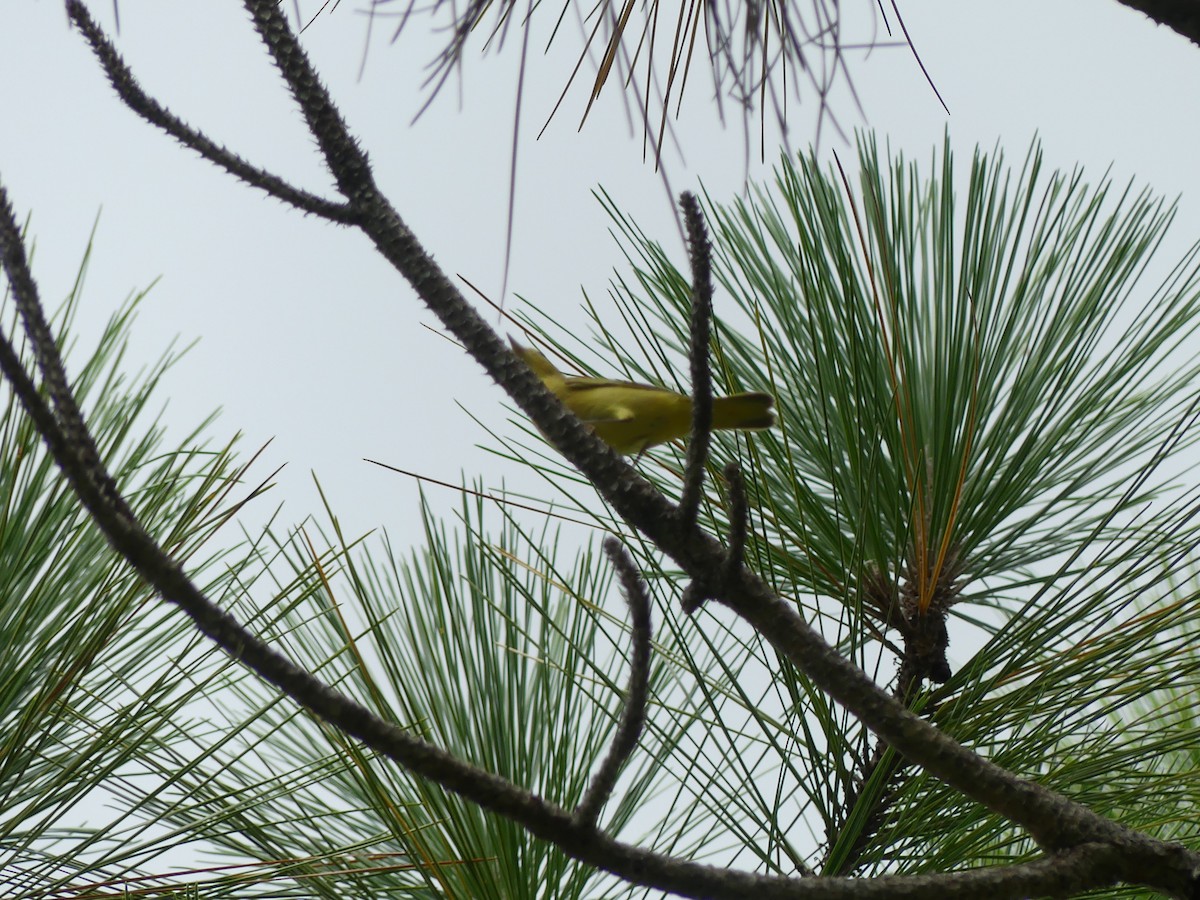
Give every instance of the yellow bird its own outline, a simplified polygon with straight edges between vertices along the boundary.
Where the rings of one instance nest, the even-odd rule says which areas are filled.
[[[540,351],[522,346],[510,337],[513,350],[557,397],[581,420],[590,426],[599,437],[620,453],[641,455],[649,447],[689,436],[692,424],[692,398],[665,388],[644,384],[595,378],[564,376]],[[713,398],[713,429],[762,430],[775,424],[774,398],[766,393],[741,393],[730,396]]]

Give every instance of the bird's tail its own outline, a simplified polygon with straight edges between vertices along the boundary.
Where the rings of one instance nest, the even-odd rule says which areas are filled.
[[[718,429],[745,429],[754,430],[771,428],[775,423],[774,398],[768,393],[746,392],[730,396],[715,398],[713,404],[713,428]]]

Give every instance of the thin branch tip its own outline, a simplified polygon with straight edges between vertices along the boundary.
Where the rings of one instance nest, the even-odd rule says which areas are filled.
[[[611,796],[621,771],[636,748],[645,724],[649,687],[652,630],[650,599],[633,559],[617,538],[611,535],[603,542],[603,547],[619,577],[624,595],[630,609],[632,648],[629,679],[624,707],[608,752],[571,818],[580,827],[595,828],[601,810]]]
[[[696,195],[685,191],[680,198],[680,206],[684,215],[689,249],[689,261],[692,277],[689,350],[692,387],[692,423],[682,490],[677,517],[682,526],[689,531],[694,526],[698,516],[706,464],[711,446],[714,401],[709,351],[713,305],[711,246],[702,210]]]
[[[189,125],[148,94],[142,87],[131,69],[118,52],[115,45],[90,15],[85,5],[77,0],[67,0],[68,18],[84,37],[117,95],[130,110],[215,165],[242,181],[307,214],[314,214],[333,222],[345,225],[358,225],[358,212],[350,204],[330,201],[294,186],[279,176],[253,165],[211,139],[202,131]]]
[[[733,579],[744,564],[745,546],[748,532],[749,506],[747,498],[745,480],[737,461],[731,461],[725,466],[723,474],[729,486],[730,496],[729,510],[730,514],[729,539],[726,575],[727,579]]]

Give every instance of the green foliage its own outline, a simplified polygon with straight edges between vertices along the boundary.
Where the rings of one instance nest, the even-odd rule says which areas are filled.
[[[722,328],[714,344],[714,365],[732,387],[771,384],[783,413],[775,439],[750,441],[763,508],[764,556],[787,588],[854,602],[864,569],[877,570],[889,583],[951,565],[987,588],[972,598],[984,603],[1008,586],[1026,586],[1036,564],[1072,553],[1115,513],[1140,508],[1162,484],[1140,485],[1125,497],[1131,478],[1189,415],[1199,364],[1179,351],[1200,325],[1200,271],[1195,247],[1149,297],[1131,294],[1171,218],[1159,200],[1128,189],[1113,203],[1108,182],[1089,189],[1081,173],[1045,175],[1036,146],[1015,179],[1000,157],[975,156],[961,202],[948,145],[937,172],[924,181],[915,165],[880,159],[873,143],[865,142],[859,193],[851,202],[839,177],[809,160],[781,162],[774,191],[758,188],[754,199],[711,208],[718,278],[752,334]],[[686,343],[687,280],[662,251],[611,207],[635,267],[634,284],[618,283],[614,295],[664,370],[687,372],[677,361]],[[622,341],[604,332],[599,339],[618,357]]]
[[[939,588],[954,603],[950,653],[958,671],[951,683],[916,700],[945,729],[1018,773],[1040,779],[1129,824],[1166,834],[1189,833],[1193,791],[1179,775],[1192,765],[1179,754],[1200,736],[1165,698],[1193,691],[1196,586],[1190,574],[1195,506],[1174,487],[1196,438],[1193,406],[1200,364],[1186,350],[1200,321],[1200,252],[1195,247],[1152,289],[1141,284],[1172,216],[1150,193],[1088,185],[1080,172],[1047,175],[1036,145],[1015,174],[995,155],[976,154],[966,179],[956,177],[948,145],[929,177],[901,158],[886,160],[864,139],[857,183],[808,159],[781,162],[773,188],[756,187],[751,198],[709,207],[719,292],[712,358],[718,390],[772,389],[782,412],[777,431],[749,438],[718,435],[716,457],[735,456],[744,466],[754,501],[748,558],[835,643],[886,684],[894,657],[881,592],[925,610]],[[714,688],[702,716],[721,736],[722,750],[675,757],[696,795],[729,798],[734,770],[744,799],[773,784],[773,796],[756,804],[712,802],[710,827],[770,871],[792,873],[802,862],[826,871],[935,871],[1022,856],[1034,848],[1002,822],[917,774],[859,785],[874,744],[869,735],[756,639],[739,636],[709,609],[677,639],[682,646],[712,645],[689,675]],[[632,273],[614,281],[613,296],[628,335],[597,311],[595,335],[572,348],[550,333],[545,339],[579,370],[653,381],[685,390],[689,277],[605,196]],[[679,455],[666,448],[646,459],[641,469],[669,493],[678,490]],[[708,516],[717,534],[726,527],[722,484],[714,463]],[[646,552],[648,576],[682,587]]]
[[[144,835],[144,826],[104,808],[113,784],[135,776],[141,755],[180,743],[170,720],[195,698],[195,687],[179,681],[171,661],[188,643],[190,630],[146,589],[109,547],[67,485],[10,390],[0,422],[0,692],[0,896],[31,898],[49,895],[83,879],[121,878],[162,846]],[[92,354],[79,361],[73,384],[105,460],[137,514],[155,536],[200,574],[217,559],[204,556],[209,539],[231,511],[227,496],[236,479],[228,449],[208,450],[202,437],[207,421],[173,448],[146,408],[159,381],[176,357],[170,352],[134,380],[121,372],[122,355],[140,295],[113,316]],[[86,271],[86,256],[74,289],[55,322],[62,336],[69,333]],[[7,334],[15,334],[20,326],[8,314]]]
[[[455,537],[426,512],[427,546],[409,555],[396,555],[385,539],[369,548],[331,537],[338,551],[314,560],[307,528],[254,567],[265,573],[294,572],[261,607],[271,616],[254,622],[287,654],[387,720],[410,727],[422,737],[571,809],[581,798],[616,723],[627,664],[626,614],[608,567],[585,551],[564,570],[555,560],[558,539],[549,528],[528,535],[509,519],[494,538],[484,532],[482,507],[472,500],[463,504],[461,537]],[[613,889],[599,874],[525,834],[523,830],[364,752],[356,743],[296,712],[256,682],[242,679],[232,686],[243,700],[233,708],[215,687],[211,699],[230,713],[228,738],[189,771],[173,774],[170,789],[154,804],[154,815],[192,829],[233,853],[287,861],[242,882],[230,896],[520,896],[552,883],[556,896],[598,897]],[[620,799],[606,807],[601,819],[612,831],[624,831],[656,785],[658,758],[667,758],[672,732],[648,736],[641,758],[624,773]],[[209,883],[206,896],[226,896],[231,887]],[[667,668],[660,661],[652,678],[660,683]]]

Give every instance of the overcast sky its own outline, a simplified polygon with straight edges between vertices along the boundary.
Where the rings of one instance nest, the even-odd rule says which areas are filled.
[[[174,336],[201,342],[165,384],[169,423],[178,435],[216,407],[224,408],[213,437],[246,432],[245,453],[274,437],[259,474],[286,462],[278,494],[292,523],[319,506],[309,471],[316,471],[349,533],[385,525],[402,544],[416,539],[414,483],[361,462],[365,456],[451,482],[480,475],[490,485],[522,477],[474,446],[490,438],[459,406],[502,426],[502,395],[463,353],[423,325],[437,328],[404,281],[373,253],[365,237],[300,215],[234,180],[140,121],[120,104],[57,2],[8,0],[0,29],[0,174],[21,217],[30,214],[38,246],[35,269],[46,303],[54,305],[68,292],[95,218],[101,216],[80,325],[87,342],[123,298],[159,279],[139,315],[130,366],[155,359]],[[1200,236],[1200,172],[1194,96],[1200,85],[1200,49],[1111,0],[996,2],[903,2],[907,29],[951,111],[946,115],[907,49],[878,50],[852,69],[862,113],[841,92],[832,99],[844,127],[871,127],[894,147],[927,161],[947,130],[960,154],[999,143],[1015,165],[1040,133],[1049,169],[1083,165],[1094,183],[1108,167],[1119,184],[1133,178],[1182,204],[1165,253],[1173,259]],[[518,42],[482,58],[475,43],[462,76],[415,125],[411,121],[426,97],[419,84],[441,41],[419,19],[397,43],[381,22],[369,40],[361,2],[348,0],[310,26],[303,39],[401,215],[451,276],[461,274],[495,297],[502,282]],[[581,81],[542,140],[535,140],[578,50],[577,31],[569,30],[553,56],[530,66],[508,293],[529,296],[569,327],[582,326],[581,296],[604,299],[609,276],[622,262],[592,191],[600,186],[683,261],[667,194],[629,125],[620,96],[609,88],[581,133],[575,129],[587,98]],[[146,88],[183,118],[247,158],[315,192],[334,197],[315,148],[238,2],[191,4],[120,0],[120,32],[116,34],[111,0],[91,5]],[[740,119],[723,129],[711,111],[709,80],[693,76],[678,131],[685,152],[665,158],[674,192],[703,185],[716,199],[730,199],[762,170],[746,158]],[[815,137],[815,107],[792,104],[789,141],[802,148]],[[852,157],[852,147],[826,128],[821,146]],[[778,159],[776,134],[766,150],[768,167]]]

